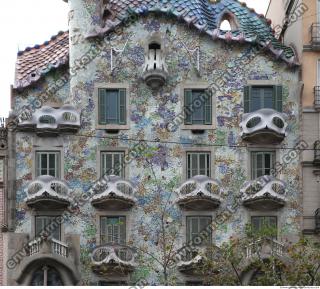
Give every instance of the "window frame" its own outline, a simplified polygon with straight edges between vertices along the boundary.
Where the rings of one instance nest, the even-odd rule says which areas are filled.
[[[199,230],[198,229],[198,233],[193,237],[195,238],[202,232],[200,229],[200,220],[201,218],[205,219],[205,218],[210,220],[209,224],[211,224],[213,219],[211,215],[187,215],[186,217],[185,215],[186,228],[185,235],[185,239],[187,243],[191,241],[193,238],[189,235],[191,229],[190,228],[189,220],[193,219],[197,219],[198,223],[197,225]],[[210,229],[210,234],[208,238],[208,242],[207,243],[203,243],[195,246],[200,248],[203,247],[209,246],[213,244],[213,235],[211,230]],[[192,232],[191,233],[192,235]]]
[[[34,234],[35,238],[40,237],[38,236],[37,235],[37,218],[45,218],[52,219],[57,218],[61,215],[42,214],[39,214],[34,216]],[[57,222],[59,226],[59,239],[53,238],[59,241],[62,241],[63,234],[62,233],[62,224],[59,222]],[[48,225],[49,224],[45,225],[48,226]]]
[[[216,95],[214,94],[214,90],[209,90],[212,92],[211,99],[211,124],[186,124],[185,122],[186,116],[185,113],[180,127],[183,130],[211,130],[216,128]],[[205,91],[212,86],[207,82],[188,82],[181,85],[180,86],[180,94],[181,112],[184,113],[185,109],[185,91],[188,90],[203,90]]]
[[[126,245],[127,241],[127,217],[124,215],[118,214],[120,215],[101,215],[99,218],[99,232],[100,238],[99,236],[99,241],[101,245],[106,244],[111,244],[109,243],[115,244]],[[102,229],[103,219],[106,219],[106,222],[108,218],[116,218],[121,219],[119,218],[124,218],[124,238],[122,243],[121,240],[121,230],[119,227],[118,231],[119,229],[118,235],[120,242],[117,243],[113,242],[104,242],[102,236],[103,236],[102,231],[103,231]],[[108,240],[108,228],[107,230],[105,235],[104,233],[104,235]],[[114,239],[113,233],[112,235],[112,239]],[[104,225],[107,227],[107,224]],[[119,226],[120,228],[120,225]],[[114,229],[113,230],[114,232]]]
[[[39,164],[41,164],[40,157],[42,155],[48,154],[47,155],[53,154],[56,156],[55,159],[55,160],[59,163],[55,164],[56,175],[55,178],[60,179],[62,179],[62,154],[60,150],[53,150],[37,149],[35,152],[35,160],[34,164],[35,168],[34,170],[35,174],[35,177],[38,177],[44,174],[39,174],[39,172],[43,169],[39,167]],[[47,158],[47,170],[49,170],[49,162]]]
[[[248,81],[246,85],[244,85],[243,92],[243,105],[244,113],[252,113],[258,110],[252,110],[252,89],[255,88],[272,88],[273,90],[272,98],[273,104],[273,108],[275,111],[282,112],[283,110],[284,105],[283,90],[283,85],[278,83],[275,83],[271,81]]]
[[[119,158],[120,162],[120,164],[123,163],[122,169],[121,170],[122,174],[119,176],[123,179],[127,178],[126,177],[126,166],[124,161],[126,156],[126,152],[123,150],[116,150],[112,151],[108,150],[104,150],[100,151],[100,177],[103,177],[104,173],[104,167],[103,167],[105,163],[104,156],[108,154],[112,155],[112,162],[114,166],[114,155],[119,154],[117,155],[122,155],[122,160],[121,157]],[[110,175],[109,173],[108,175]]]
[[[276,215],[271,215],[269,211],[269,214],[265,215],[251,215],[250,218],[250,222],[252,230],[253,230],[253,218],[263,218],[264,221],[267,218],[275,218],[276,224],[276,234],[275,239],[278,239],[279,222],[279,217]]]
[[[277,159],[277,155],[275,150],[256,150],[250,152],[250,164],[251,172],[250,170],[251,179],[254,180],[260,177],[257,176],[257,164],[254,164],[254,163],[257,159],[254,155],[262,154],[265,156],[266,154],[270,154],[272,156],[270,159],[272,163],[273,161],[273,166],[269,169],[271,170],[275,168],[275,166]],[[264,163],[263,169],[265,173],[266,168]],[[265,158],[263,158],[262,161],[265,162]],[[266,175],[267,174],[263,174],[262,176]],[[253,170],[256,169],[256,171]]]
[[[200,155],[207,155],[209,158],[209,165],[205,168],[203,169],[208,170],[209,170],[209,174],[208,177],[211,177],[212,174],[211,165],[212,162],[211,157],[212,156],[211,151],[191,151],[187,150],[186,153],[186,179],[189,179],[193,177],[192,175],[191,177],[192,171],[192,164],[190,168],[189,167],[189,156],[192,155],[197,155],[197,162],[199,166],[197,169],[197,170],[199,173],[195,175],[200,175],[200,159]],[[206,157],[206,159],[206,164],[208,161]],[[192,162],[192,157],[191,159],[191,164]],[[190,171],[190,175],[189,177],[189,173]]]
[[[96,83],[94,89],[95,112],[96,129],[117,130],[126,130],[130,129],[130,88],[128,83]],[[117,123],[113,124],[111,123],[101,124],[100,122],[100,118],[99,95],[99,90],[102,90],[100,89],[113,90],[125,90],[125,108],[124,106],[125,122],[122,124]]]

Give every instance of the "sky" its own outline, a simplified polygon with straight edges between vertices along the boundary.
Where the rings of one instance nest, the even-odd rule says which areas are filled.
[[[2,1],[0,12],[0,29],[2,37],[0,48],[0,94],[1,98],[0,105],[0,117],[7,117],[10,110],[10,87],[13,83],[14,79],[15,63],[18,51],[23,49],[29,46],[32,47],[36,44],[41,44],[60,31],[66,31],[68,28],[68,4],[61,0],[11,0],[9,1]],[[246,2],[248,6],[254,8],[259,13],[265,14],[270,0],[244,0],[240,2]]]

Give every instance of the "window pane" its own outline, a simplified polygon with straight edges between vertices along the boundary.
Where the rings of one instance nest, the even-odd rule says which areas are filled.
[[[251,112],[264,108],[270,108],[275,109],[274,96],[274,90],[272,86],[270,87],[252,87],[251,91],[250,102],[251,103],[250,112]]]
[[[36,155],[37,155],[36,159],[38,160],[36,163],[37,168],[36,169],[37,176],[42,175],[50,175],[54,177],[59,178],[60,176],[60,153],[58,152],[37,152]]]
[[[253,179],[266,175],[270,175],[272,169],[274,165],[273,161],[274,159],[275,153],[273,152],[253,152],[252,155],[252,175]]]
[[[125,177],[124,173],[125,169],[123,161],[124,159],[125,153],[123,152],[104,152],[102,153],[101,154],[101,159],[102,166],[101,171],[104,176],[104,174],[111,175],[117,175],[124,178]]]
[[[35,228],[36,236],[37,236],[41,235],[39,234],[45,231],[53,238],[57,240],[60,240],[61,238],[61,234],[60,236],[61,230],[61,225],[57,222],[55,221],[56,217],[54,216],[36,216],[35,223]]]
[[[198,154],[194,153],[196,154],[192,154],[191,156],[192,166],[191,170],[192,168],[192,177],[197,175],[199,174],[198,165]]]
[[[119,91],[117,90],[108,90],[107,93],[107,98],[106,102],[107,110],[107,123],[114,124],[118,124],[119,122]]]
[[[46,154],[42,154],[41,157],[41,175],[47,175],[48,173],[47,169],[48,155]]]
[[[192,91],[193,97],[192,96],[193,102],[192,124],[204,124],[205,122],[205,103],[202,102],[200,98],[201,95],[203,95],[204,91],[200,90],[202,91]]]
[[[206,175],[210,178],[210,154],[208,153],[201,153],[195,152],[193,153],[187,153],[187,174],[188,178],[193,177],[197,175]]]
[[[101,217],[100,222],[101,234],[101,244],[107,243],[111,243],[124,244],[126,243],[126,232],[125,234],[126,226],[126,218],[124,217]]]
[[[187,227],[187,235],[186,237],[187,241],[190,241],[199,236],[200,236],[200,233],[204,231],[211,222],[212,221],[211,217],[207,216],[193,216],[191,217],[186,217]],[[211,243],[211,233],[208,237],[202,244],[208,244]],[[201,244],[197,244],[200,245],[202,245]]]

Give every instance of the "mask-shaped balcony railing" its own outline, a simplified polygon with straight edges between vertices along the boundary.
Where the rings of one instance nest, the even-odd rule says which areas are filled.
[[[285,247],[282,243],[277,241],[277,240],[270,238],[263,238],[257,240],[246,247],[246,258],[251,258],[256,256],[260,256],[261,259],[270,258],[271,256],[278,257],[283,257],[285,253]]]
[[[116,273],[120,275],[122,274],[124,275],[132,272],[137,265],[135,261],[135,253],[133,249],[129,247],[124,245],[114,244],[108,244],[97,247],[92,253],[91,262],[92,270],[98,275],[104,275]]]
[[[163,86],[166,81],[167,77],[167,75],[166,68],[164,62],[164,57],[159,45],[159,49],[149,49],[148,55],[146,59],[146,62],[144,67],[144,71],[143,78],[148,86],[149,86],[154,89],[158,89],[159,87]]]
[[[91,204],[95,207],[106,210],[125,210],[129,209],[134,206],[137,200],[134,196],[135,190],[134,185],[130,182],[121,178],[121,177],[113,175],[109,175],[104,179],[105,183],[101,186],[99,186],[100,191],[93,195],[91,199]]]
[[[38,135],[43,136],[53,136],[57,135],[61,133],[69,132],[74,133],[78,131],[80,127],[80,114],[73,106],[69,105],[65,105],[58,109],[47,106],[45,106],[37,110],[31,115],[29,119],[26,119],[20,122],[18,126],[19,130],[24,131],[35,131]]]
[[[219,182],[208,177],[199,175],[192,178],[184,182],[177,190],[178,197],[176,203],[184,209],[187,210],[210,210],[215,209],[220,206],[220,205],[223,200],[223,193],[221,189],[221,185]]]
[[[311,44],[312,48],[316,49],[320,49],[320,23],[313,23],[311,26]]]
[[[246,182],[241,190],[242,199],[243,205],[252,209],[259,210],[272,210],[283,207],[286,203],[286,186],[284,182],[277,179],[271,176],[264,176],[255,180]]]
[[[240,124],[241,130],[241,136],[243,140],[254,143],[265,144],[271,144],[278,143],[282,142],[286,135],[286,131],[287,125],[283,114],[272,109],[261,109],[254,112],[244,114],[242,120]]]
[[[320,166],[320,141],[316,141],[314,145],[314,165],[316,166]]]
[[[204,256],[205,248],[198,248],[188,252],[190,251],[187,252],[183,255],[181,255],[181,260],[177,263],[177,267],[180,272],[187,274],[191,274],[196,273],[197,269],[199,269],[199,267],[204,259]]]
[[[315,213],[315,227],[316,227],[315,229],[316,233],[320,233],[320,208],[316,210]]]
[[[69,190],[68,186],[65,182],[48,175],[44,175],[37,178],[28,185],[26,203],[29,207],[37,209],[63,209],[67,208],[70,204],[71,200],[68,196]]]

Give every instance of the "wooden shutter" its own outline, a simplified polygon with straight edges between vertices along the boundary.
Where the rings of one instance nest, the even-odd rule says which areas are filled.
[[[126,124],[126,90],[124,89],[120,89],[119,92],[119,124]]]
[[[99,97],[98,104],[99,120],[99,124],[107,124],[106,113],[107,109],[106,100],[106,90],[104,89],[99,89],[98,91]]]
[[[283,87],[280,85],[275,85],[273,89],[274,105],[275,110],[282,112],[283,110]]]
[[[206,98],[205,101],[205,124],[207,125],[211,125],[212,123],[212,95],[211,95],[206,91],[203,92]]]
[[[186,89],[184,95],[184,102],[185,120],[185,124],[187,125],[191,125],[192,123],[192,113],[190,109],[192,104],[192,90]]]
[[[251,86],[245,86],[244,89],[244,113],[249,113],[250,111],[250,98],[251,90]]]

